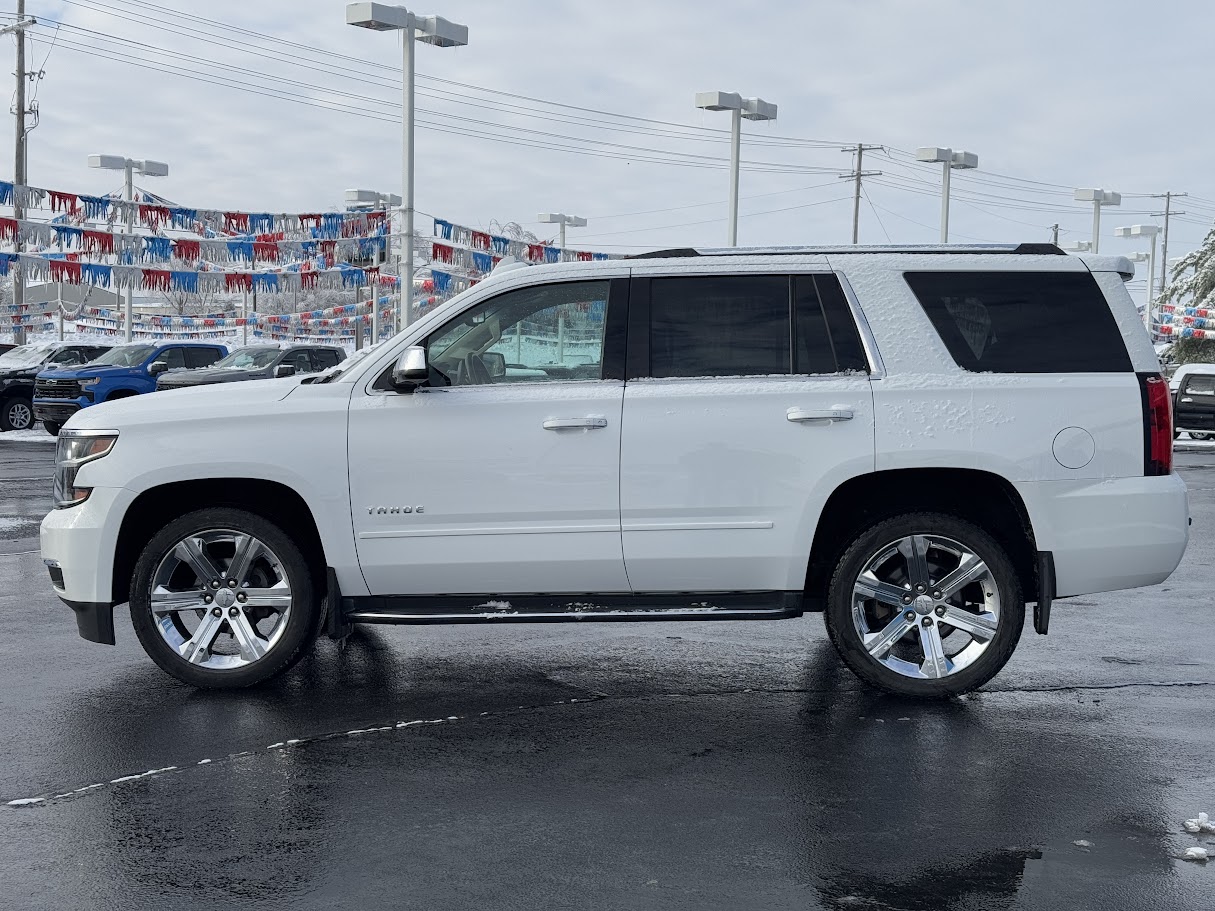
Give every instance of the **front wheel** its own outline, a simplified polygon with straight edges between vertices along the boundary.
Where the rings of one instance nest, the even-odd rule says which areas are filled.
[[[1199,441],[1205,441],[1211,438],[1212,433],[1208,432],[1203,432],[1189,431],[1189,435],[1192,440]]]
[[[894,694],[916,697],[947,697],[971,691],[991,679],[1009,660],[1022,632],[1025,608],[1017,576],[1005,551],[990,535],[971,523],[946,514],[919,513],[893,517],[857,535],[840,560],[830,584],[825,620],[831,640],[850,669],[868,683]]]
[[[144,650],[164,671],[191,685],[209,688],[234,688],[259,684],[287,670],[312,646],[318,633],[321,611],[310,568],[298,546],[280,527],[257,515],[232,508],[209,508],[190,513],[172,522],[156,533],[140,555],[132,577],[130,608],[133,625]]]
[[[58,422],[48,421],[43,421],[43,427],[50,435],[58,436],[63,424]]]
[[[0,406],[0,431],[19,431],[28,429],[34,424],[32,406],[30,400],[19,396],[7,398]]]

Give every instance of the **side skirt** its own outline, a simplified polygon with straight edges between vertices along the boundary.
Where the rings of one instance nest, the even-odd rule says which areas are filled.
[[[782,619],[798,617],[802,614],[803,592],[758,591],[748,592],[592,594],[469,595],[382,596],[342,598],[342,623],[435,624],[526,622],[572,622]]]

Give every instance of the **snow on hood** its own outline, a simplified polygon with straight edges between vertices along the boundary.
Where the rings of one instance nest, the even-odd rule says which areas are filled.
[[[73,415],[67,425],[71,429],[121,429],[125,426],[154,424],[166,420],[179,420],[184,417],[197,421],[219,418],[257,419],[261,415],[274,413],[276,405],[300,385],[297,377],[273,380],[204,385],[168,390],[125,398],[85,408]]]

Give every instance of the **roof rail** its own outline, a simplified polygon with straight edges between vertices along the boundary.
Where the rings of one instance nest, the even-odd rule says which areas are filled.
[[[871,253],[926,254],[976,254],[1033,255],[1068,255],[1054,243],[1021,243],[1015,244],[900,245],[839,245],[706,248],[677,248],[630,255],[624,259],[680,258],[706,256],[841,254]]]

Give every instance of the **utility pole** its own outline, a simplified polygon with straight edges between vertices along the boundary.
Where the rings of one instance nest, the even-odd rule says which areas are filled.
[[[859,142],[854,149],[850,148],[841,150],[849,153],[856,152],[856,168],[851,174],[843,175],[843,179],[854,179],[854,200],[851,244],[857,244],[859,236],[859,217],[861,193],[861,181],[864,176],[879,176],[883,173],[879,171],[863,171],[863,153],[868,150],[882,149],[881,145],[866,145]]]
[[[14,113],[16,117],[15,134],[14,185],[27,186],[27,132],[25,127],[26,103],[25,38],[25,29],[37,23],[33,18],[25,19],[25,0],[17,0],[16,23],[1,30],[0,33],[12,32],[16,39],[16,89]],[[13,279],[13,299],[18,315],[24,300],[24,271],[19,265]],[[25,343],[25,327],[15,325],[13,329],[14,341],[19,345]],[[19,220],[24,217],[23,208],[14,197],[14,217]],[[16,248],[19,253],[21,243],[17,241]]]
[[[1151,213],[1153,217],[1163,216],[1164,222],[1162,236],[1161,283],[1160,287],[1162,292],[1168,286],[1168,239],[1170,216],[1187,214],[1183,211],[1171,211],[1171,198],[1180,198],[1188,196],[1188,193],[1167,192],[1163,194],[1153,194],[1151,198],[1162,198],[1166,199],[1164,212]]]
[[[1057,246],[1059,242],[1059,231],[1060,225],[1056,223],[1051,226],[1052,236],[1052,244]]]

